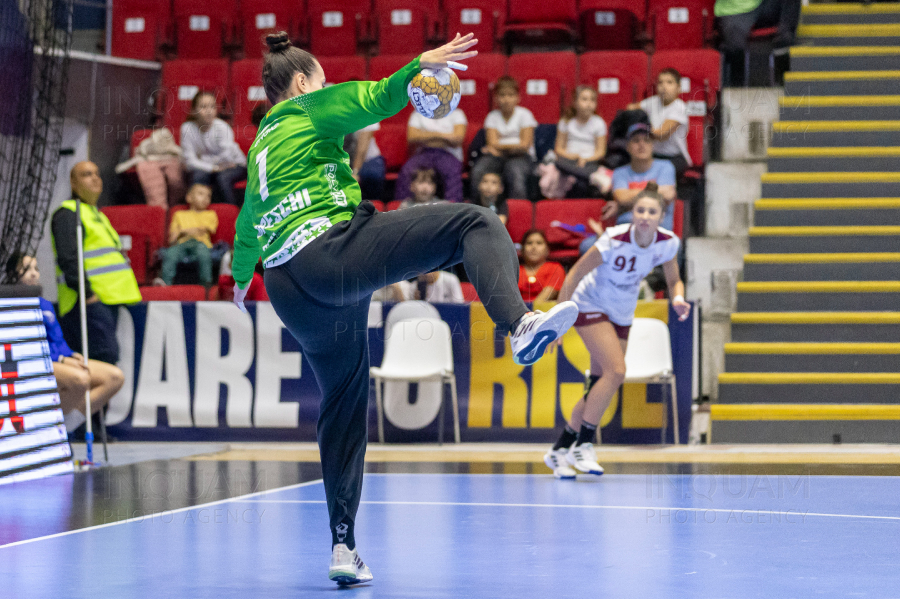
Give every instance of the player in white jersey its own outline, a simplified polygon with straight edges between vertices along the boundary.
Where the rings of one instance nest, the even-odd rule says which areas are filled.
[[[630,326],[633,320],[641,282],[658,264],[663,266],[673,307],[682,321],[687,318],[691,306],[683,299],[684,289],[676,259],[680,241],[675,234],[659,226],[665,207],[665,200],[659,195],[655,184],[651,183],[636,199],[633,208],[633,223],[610,227],[571,269],[559,294],[559,301],[572,300],[579,306],[579,316],[574,326],[586,345],[591,355],[590,389],[576,405],[567,426],[555,445],[545,456],[545,462],[558,478],[574,478],[578,471],[599,475],[604,472],[597,462],[593,442],[600,419],[625,379],[625,352]]]

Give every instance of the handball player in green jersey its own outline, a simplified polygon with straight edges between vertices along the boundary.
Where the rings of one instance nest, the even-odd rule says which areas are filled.
[[[300,345],[323,393],[317,431],[332,538],[332,557],[328,577],[341,585],[370,581],[373,575],[357,554],[354,526],[361,493],[366,445],[369,386],[368,310],[372,292],[385,286],[462,262],[497,329],[510,334],[514,361],[530,365],[575,322],[578,310],[573,302],[562,302],[547,313],[529,312],[518,291],[518,258],[507,231],[489,209],[468,204],[433,204],[379,214],[370,202],[363,202],[342,145],[344,136],[398,113],[408,103],[407,84],[422,68],[466,67],[458,62],[475,56],[473,35],[459,36],[442,47],[426,52],[389,77],[378,82],[354,81],[326,87],[326,73],[312,54],[292,46],[286,33],[269,34],[262,75],[264,89],[273,106],[263,120],[248,154],[248,177],[245,201],[238,220],[232,268],[236,283],[234,300],[241,308],[258,259],[263,259],[265,286],[274,309]]]

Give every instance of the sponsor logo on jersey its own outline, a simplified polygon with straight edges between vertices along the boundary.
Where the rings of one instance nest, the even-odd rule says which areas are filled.
[[[266,126],[263,130],[259,132],[254,142],[251,147],[251,149],[256,147],[267,135],[275,130],[279,126],[280,122],[276,122]]]
[[[337,181],[336,175],[337,165],[336,163],[330,163],[325,165],[324,173],[327,181],[328,181],[331,195],[334,202],[337,206],[346,207],[347,205],[347,198],[345,192],[340,187]]]

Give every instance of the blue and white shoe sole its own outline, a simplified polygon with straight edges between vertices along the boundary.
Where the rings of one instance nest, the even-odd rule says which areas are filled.
[[[548,312],[549,317],[539,326],[530,343],[516,354],[513,357],[516,364],[525,366],[533,364],[543,355],[547,345],[554,341],[572,327],[578,316],[578,309],[576,305],[571,304],[564,306],[557,306]]]

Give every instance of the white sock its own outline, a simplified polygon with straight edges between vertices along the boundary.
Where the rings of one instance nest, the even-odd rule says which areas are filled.
[[[74,409],[69,412],[70,413],[64,415],[64,422],[67,432],[70,433],[77,429],[82,424],[86,422],[86,418],[80,410]]]

